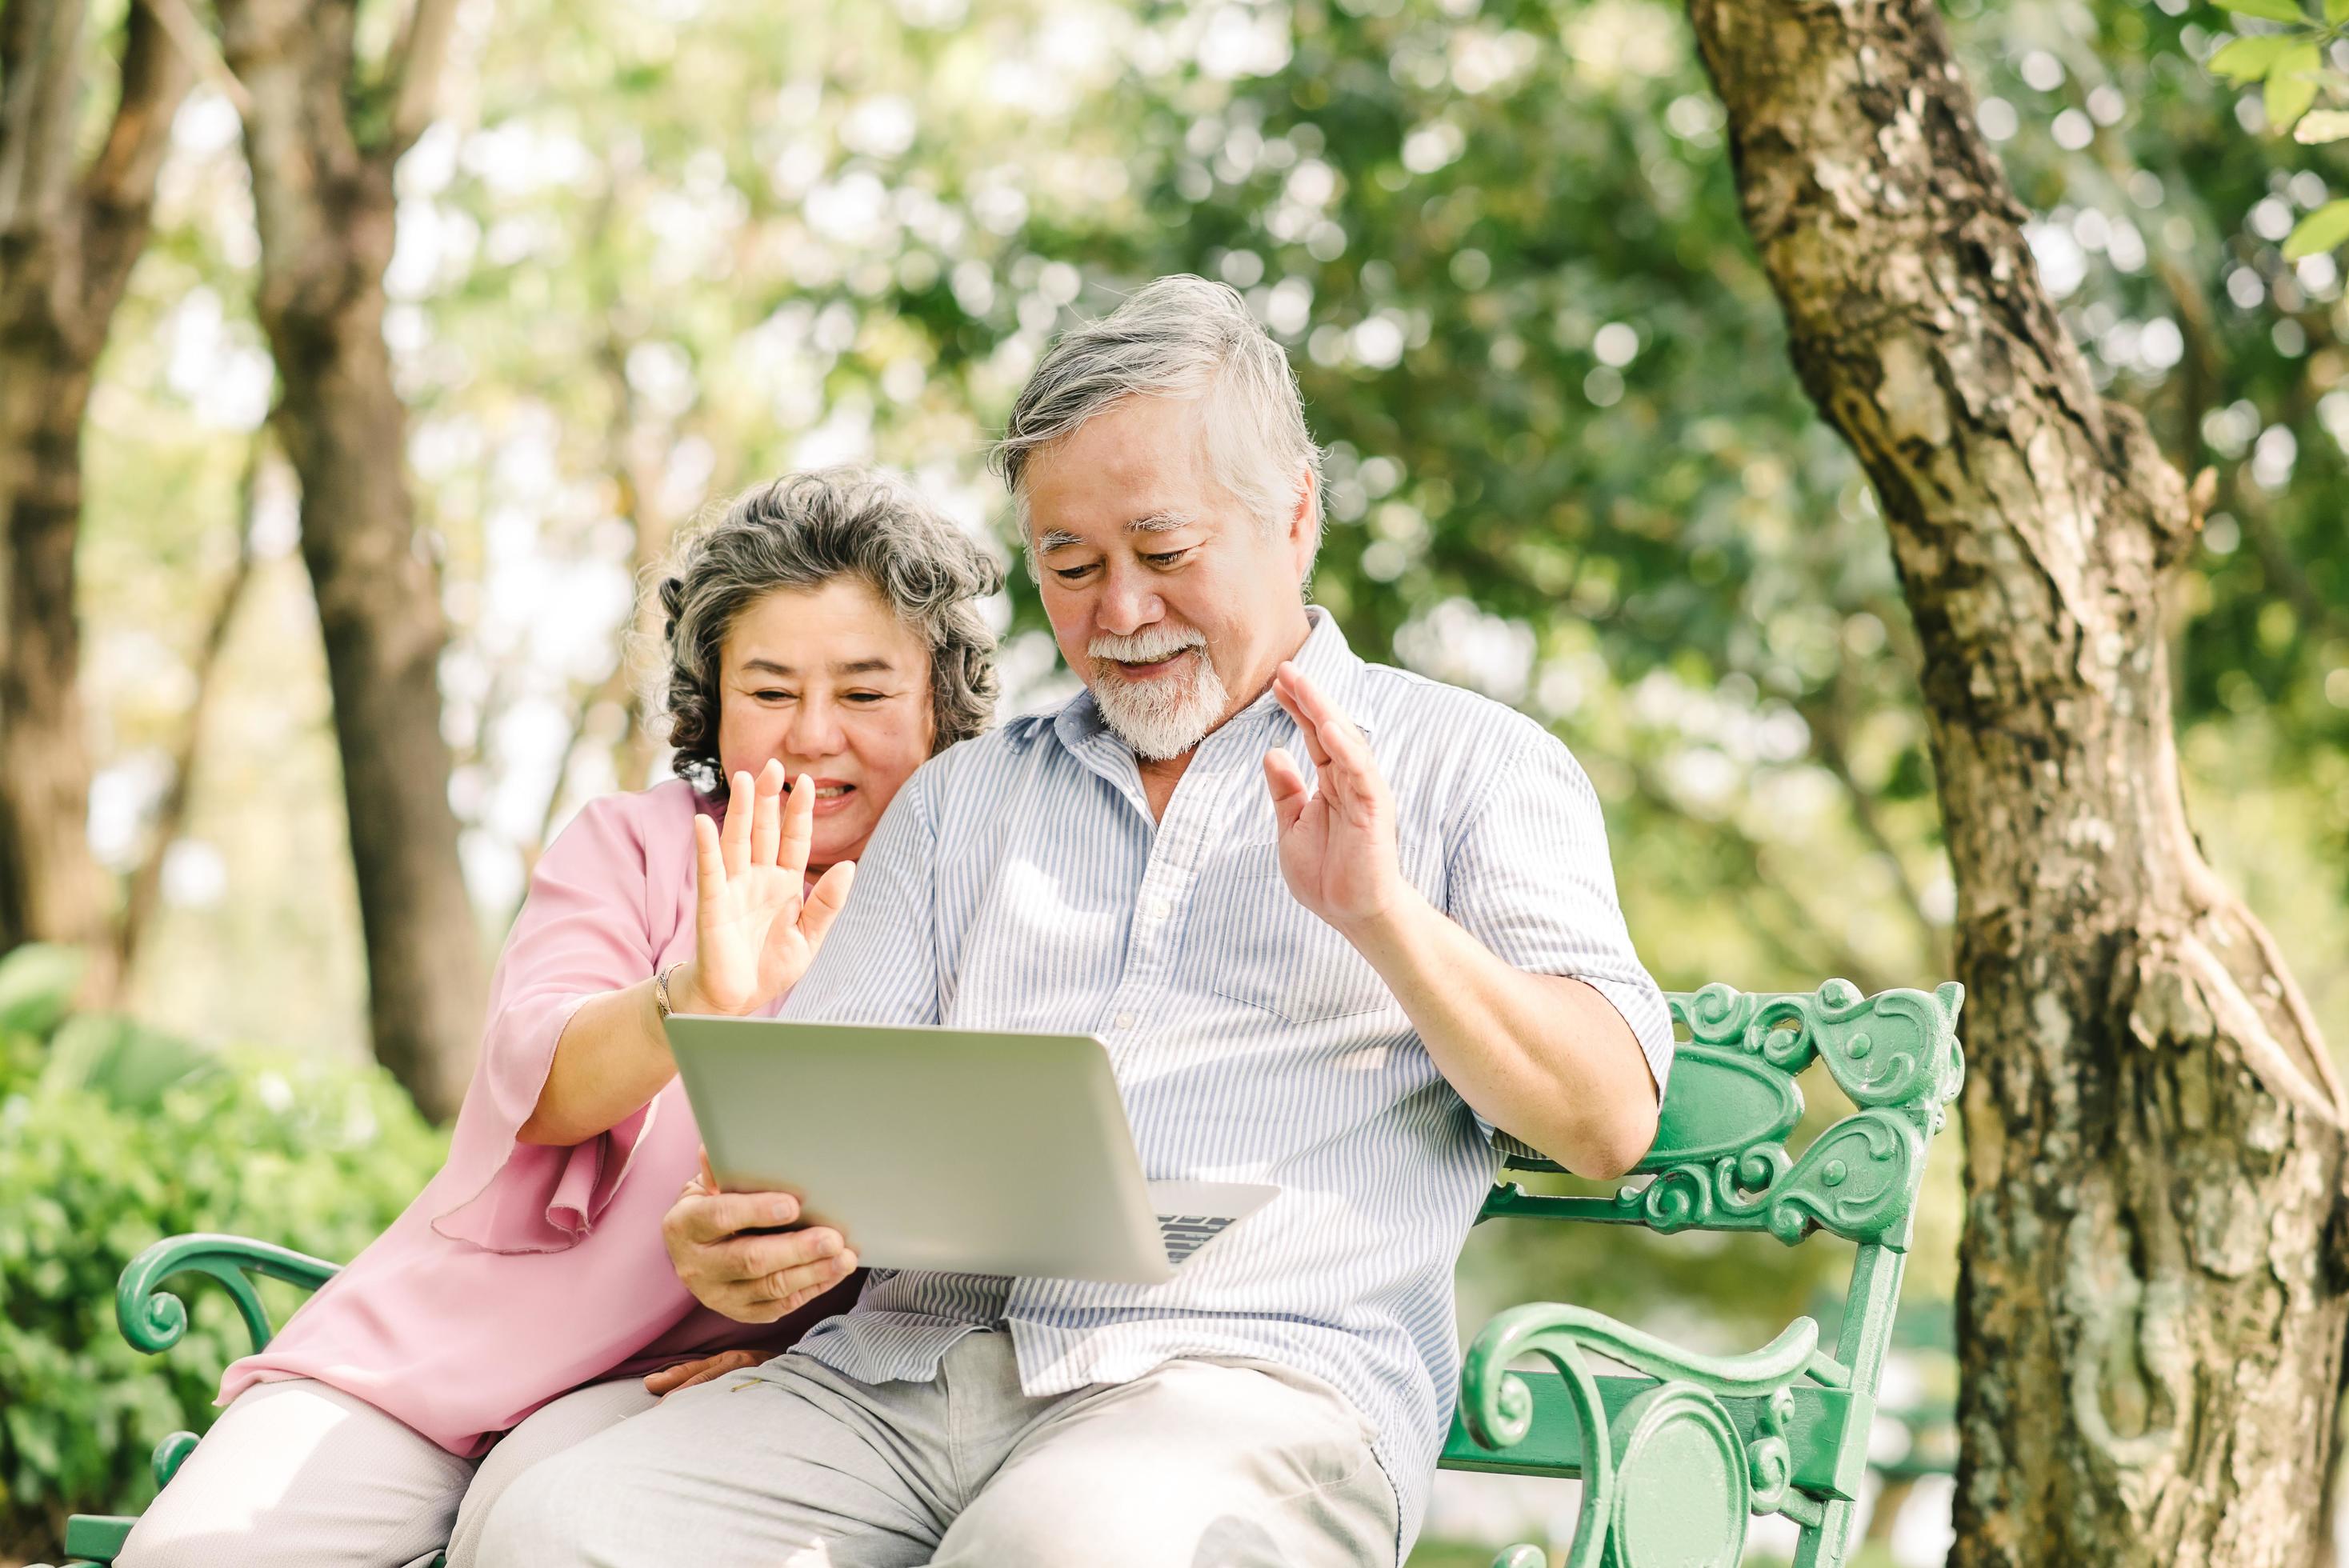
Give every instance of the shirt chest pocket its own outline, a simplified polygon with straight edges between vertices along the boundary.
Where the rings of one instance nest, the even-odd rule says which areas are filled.
[[[1383,1011],[1399,1006],[1377,974],[1346,938],[1298,902],[1288,889],[1268,844],[1253,854],[1227,857],[1227,864],[1205,879],[1197,913],[1204,928],[1195,933],[1194,946],[1206,967],[1204,982],[1209,991],[1300,1025]]]

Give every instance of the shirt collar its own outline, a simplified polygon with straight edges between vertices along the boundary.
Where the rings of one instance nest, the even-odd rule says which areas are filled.
[[[1363,662],[1353,655],[1333,615],[1323,606],[1308,604],[1309,635],[1290,660],[1368,736],[1372,729],[1354,701]],[[1063,746],[1073,752],[1104,736],[1114,741],[1090,689],[1082,689],[1053,715],[1052,728]],[[1245,723],[1258,724],[1270,720],[1289,722],[1269,686],[1216,732]]]

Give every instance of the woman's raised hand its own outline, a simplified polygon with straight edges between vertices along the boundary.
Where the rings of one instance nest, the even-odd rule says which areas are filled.
[[[678,1009],[741,1016],[762,1010],[789,990],[805,972],[848,894],[854,866],[845,861],[829,868],[811,891],[802,889],[812,835],[813,783],[803,774],[786,797],[782,765],[771,758],[757,778],[740,771],[731,777],[729,806],[722,830],[709,816],[695,817],[698,875],[696,956],[679,977],[688,981],[677,1001]]]

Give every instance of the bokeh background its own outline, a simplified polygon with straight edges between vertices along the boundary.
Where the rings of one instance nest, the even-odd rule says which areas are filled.
[[[486,957],[502,938],[535,855],[583,799],[663,775],[632,630],[634,583],[681,524],[742,485],[813,463],[871,459],[903,469],[972,530],[1014,546],[985,444],[1054,330],[1155,273],[1187,270],[1230,282],[1292,353],[1329,465],[1330,525],[1314,585],[1360,650],[1519,705],[1570,744],[1606,800],[1619,890],[1640,949],[1668,988],[1928,985],[1947,976],[1952,903],[1914,684],[1914,643],[1872,496],[1793,379],[1776,309],[1739,221],[1715,103],[1677,9],[1651,0],[1227,0],[1186,5],[1059,0],[466,0],[433,124],[402,163],[387,331],[409,420],[408,459],[452,637],[440,674],[465,870]],[[95,850],[126,886],[150,881],[119,1014],[74,1014],[62,955],[20,949],[0,978],[0,1562],[50,1552],[64,1511],[138,1502],[153,1440],[202,1413],[233,1326],[215,1300],[168,1368],[115,1342],[110,1271],[165,1231],[226,1228],[347,1257],[421,1184],[440,1141],[369,1061],[361,939],[327,683],[288,466],[264,428],[276,377],[251,304],[259,245],[235,107],[205,84],[178,111],[152,242],[111,333],[90,414],[80,567]],[[2168,604],[2188,794],[2206,851],[2270,927],[2335,1045],[2349,1038],[2349,317],[2334,256],[2285,263],[2279,242],[2341,187],[2327,151],[2263,139],[2261,106],[2202,67],[2226,19],[2178,0],[1952,1],[1947,9],[2050,291],[2108,392],[2143,407],[2174,461],[2217,471],[2215,511]],[[1485,1228],[1463,1263],[1463,1325],[1516,1299],[1577,1299],[1702,1344],[1754,1345],[1840,1287],[1844,1247]],[[1938,1146],[1891,1393],[1924,1409],[1946,1404],[1959,1150]],[[1482,1563],[1506,1539],[1568,1539],[1572,1489],[1447,1475],[1415,1564]],[[1012,712],[1072,689],[1018,573],[995,614]],[[1868,1531],[1873,1563],[1939,1562],[1948,1492],[1930,1478],[1888,1491]]]

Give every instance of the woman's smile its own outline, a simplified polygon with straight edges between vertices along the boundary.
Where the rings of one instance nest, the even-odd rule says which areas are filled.
[[[813,789],[813,811],[819,817],[836,814],[852,804],[857,790],[855,784],[835,778],[817,776],[808,779]]]

